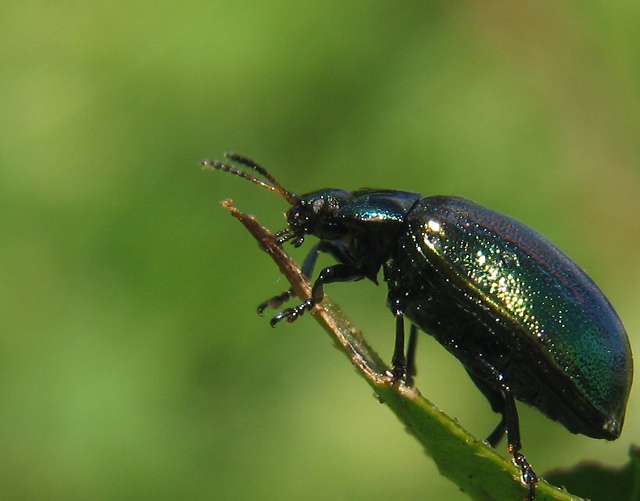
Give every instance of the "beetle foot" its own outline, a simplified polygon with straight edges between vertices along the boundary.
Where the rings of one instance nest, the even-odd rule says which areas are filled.
[[[523,483],[529,486],[529,492],[526,501],[534,501],[535,497],[535,487],[539,480],[536,474],[524,455],[519,452],[513,452],[513,463],[520,469]]]
[[[405,384],[406,386],[413,387],[414,380],[413,379],[413,374],[410,373],[405,366],[394,366],[394,368],[390,371],[388,373],[391,377],[394,384],[401,382]]]
[[[293,293],[291,289],[290,289],[280,294],[275,296],[260,304],[257,308],[257,312],[261,317],[267,308],[276,309],[280,309],[291,297]]]
[[[307,299],[302,303],[294,307],[289,308],[274,316],[272,320],[270,321],[270,325],[273,327],[281,321],[285,319],[290,323],[294,322],[299,317],[305,313],[305,311],[310,310],[315,306],[315,301],[312,299]]]

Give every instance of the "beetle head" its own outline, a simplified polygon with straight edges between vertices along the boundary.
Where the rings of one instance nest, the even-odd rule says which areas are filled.
[[[294,246],[299,247],[304,241],[305,234],[312,234],[322,238],[337,238],[343,234],[339,229],[334,216],[340,205],[349,195],[347,191],[327,189],[316,191],[300,196],[284,188],[268,171],[252,160],[235,153],[228,153],[224,156],[229,160],[249,167],[265,178],[266,182],[247,172],[231,164],[214,160],[203,160],[202,165],[217,170],[224,171],[248,180],[282,197],[292,206],[287,213],[288,228],[275,234],[280,244],[292,241]]]
[[[325,189],[312,192],[299,197],[299,202],[292,207],[287,213],[288,228],[278,234],[279,241],[284,242],[292,240],[294,246],[298,247],[303,243],[305,234],[311,234],[323,239],[337,239],[345,235],[345,230],[336,216],[343,202],[347,200],[350,194],[346,191],[335,189]]]

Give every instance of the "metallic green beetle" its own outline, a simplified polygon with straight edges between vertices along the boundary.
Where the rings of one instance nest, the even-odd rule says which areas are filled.
[[[206,160],[203,164],[244,177],[278,194],[293,206],[287,212],[288,227],[278,234],[280,243],[291,241],[299,247],[308,234],[320,239],[305,262],[302,272],[311,277],[318,253],[327,251],[339,262],[322,270],[314,283],[311,298],[274,316],[272,326],[284,319],[292,322],[322,299],[324,284],[365,279],[375,282],[381,269],[388,286],[388,304],[396,319],[396,337],[393,361],[393,376],[410,384],[415,373],[414,358],[418,328],[434,337],[461,362],[494,411],[502,415],[501,421],[487,439],[494,448],[507,432],[509,450],[529,489],[528,500],[534,500],[537,476],[522,453],[516,399],[531,405],[572,432],[610,441],[620,436],[633,374],[631,347],[624,327],[609,301],[586,273],[552,243],[525,224],[462,198],[441,196],[426,197],[414,192],[368,189],[351,192],[329,188],[300,196],[284,189],[266,170],[244,157],[230,153],[227,158],[252,168],[266,178],[266,183],[232,165]],[[259,306],[260,313],[269,305],[282,304],[291,294],[287,292]],[[412,324],[405,356],[404,317]]]

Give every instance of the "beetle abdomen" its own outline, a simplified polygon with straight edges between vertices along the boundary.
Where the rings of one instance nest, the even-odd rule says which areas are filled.
[[[424,282],[422,300],[417,305],[408,300],[406,314],[420,327],[437,338],[453,352],[459,344],[465,348],[454,353],[472,374],[476,363],[489,363],[502,372],[517,398],[535,406],[553,419],[559,420],[571,431],[599,438],[615,439],[620,434],[632,377],[632,357],[626,333],[615,311],[595,283],[570,259],[548,240],[524,224],[464,199],[451,197],[430,197],[421,200],[407,216],[408,232],[403,246],[412,245],[420,255],[402,266],[411,268],[400,273],[406,277],[412,274]],[[452,310],[448,323],[441,314],[448,304]],[[431,315],[429,309],[437,305],[438,311]]]

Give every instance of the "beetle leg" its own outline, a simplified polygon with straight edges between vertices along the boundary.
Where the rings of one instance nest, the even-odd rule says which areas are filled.
[[[293,289],[291,288],[282,293],[271,298],[259,305],[257,309],[258,314],[262,316],[264,312],[267,308],[278,309],[282,307],[294,294]],[[314,269],[317,262],[318,255],[322,250],[320,243],[313,246],[304,261],[301,270],[303,275],[308,278],[312,275]]]
[[[349,248],[347,244],[340,240],[321,240],[317,245],[319,252],[324,252],[329,254],[335,258],[340,264],[349,264],[355,266],[356,262],[349,252]],[[310,276],[314,268],[309,269],[309,274],[305,273],[305,269],[303,265],[303,272],[306,276]],[[315,266],[315,260],[312,265]]]
[[[405,343],[404,338],[404,315],[400,312],[396,312],[396,330],[394,350],[392,358],[392,367],[393,365],[392,373],[394,380],[406,380],[407,376],[407,361],[405,355],[405,351],[404,347]]]
[[[473,373],[467,370],[467,372],[474,383],[485,396],[489,402],[493,411],[501,415],[501,419],[496,427],[487,438],[486,440],[491,446],[495,448],[501,440],[507,429],[506,425],[505,404],[504,392],[495,390],[493,386],[488,384],[482,379],[478,377]],[[492,368],[487,368],[492,375],[496,371]],[[492,377],[492,379],[497,379],[496,377]]]
[[[413,324],[411,324],[408,344],[405,357],[404,315],[400,312],[396,312],[396,333],[394,351],[392,358],[392,375],[394,379],[403,381],[409,386],[413,386],[413,378],[416,374],[415,356],[417,343],[417,327]]]
[[[415,357],[417,345],[417,338],[418,330],[416,324],[411,324],[410,331],[409,340],[407,350],[407,384],[412,387],[413,383],[413,378],[417,373],[416,365],[415,361]]]
[[[289,308],[274,316],[270,323],[273,327],[285,318],[289,322],[293,322],[306,311],[311,310],[317,303],[321,301],[324,295],[323,285],[336,282],[356,281],[365,278],[366,274],[358,267],[350,264],[337,264],[326,268],[321,271],[312,288],[312,297],[303,302],[295,307]]]
[[[496,427],[487,438],[486,440],[491,446],[495,448],[501,440],[507,430],[507,426],[505,416],[502,412],[502,417],[499,423]]]
[[[288,289],[280,294],[272,297],[266,301],[260,304],[257,308],[257,312],[261,317],[267,308],[280,309],[293,295],[293,289]]]
[[[527,501],[533,501],[535,498],[535,487],[538,481],[538,477],[524,455],[520,452],[521,444],[519,426],[519,421],[517,413],[515,400],[510,388],[506,385],[502,386],[504,398],[504,411],[503,418],[506,423],[508,442],[508,451],[513,457],[513,463],[520,469],[523,483],[529,486],[529,492],[527,497]]]
[[[319,254],[325,252],[333,256],[339,263],[353,264],[353,260],[349,254],[347,246],[342,241],[336,240],[322,240],[313,246],[303,262],[301,269],[302,274],[307,278],[311,278],[315,268]],[[266,308],[279,309],[295,294],[291,288],[259,304],[257,308],[258,314],[262,316]]]
[[[519,420],[514,395],[499,370],[485,362],[476,366],[474,373],[468,371],[472,379],[488,400],[494,412],[500,413],[503,418],[487,439],[492,447],[496,446],[506,431],[508,442],[508,452],[513,456],[513,463],[517,466],[521,473],[523,483],[529,487],[527,501],[533,501],[535,497],[535,486],[539,479],[524,455],[520,452],[521,448],[521,442],[519,426]]]

